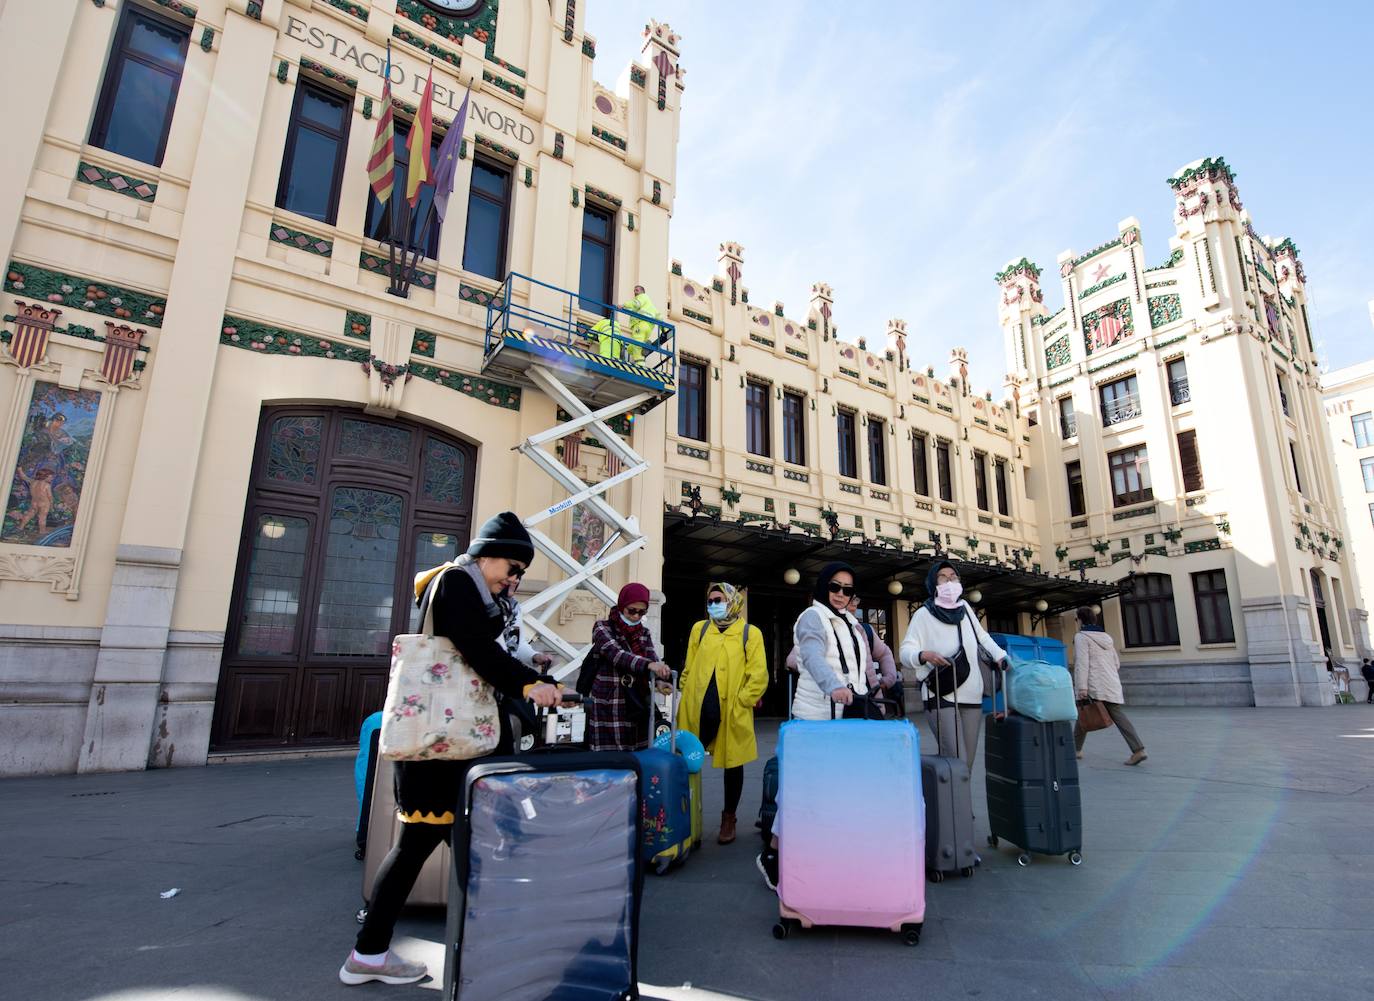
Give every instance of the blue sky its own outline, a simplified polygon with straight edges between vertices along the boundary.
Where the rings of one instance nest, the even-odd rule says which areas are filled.
[[[640,49],[642,26],[653,16],[681,34],[686,80],[671,250],[691,277],[714,275],[719,242],[730,239],[745,246],[744,279],[756,304],[784,301],[789,317],[803,317],[813,281],[832,284],[841,336],[881,347],[888,317],[907,319],[911,361],[945,371],[950,347],[968,347],[974,387],[1000,392],[1005,365],[993,275],[1009,260],[1028,256],[1046,270],[1046,305],[1052,312],[1062,305],[1054,258],[1065,248],[1082,252],[1116,236],[1119,219],[1140,218],[1147,262],[1167,258],[1174,200],[1165,179],[1194,158],[1222,155],[1237,173],[1240,194],[1258,233],[1295,239],[1305,264],[1314,332],[1327,365],[1339,368],[1374,356],[1368,301],[1374,297],[1374,57],[1374,5],[1366,2],[1246,3],[849,3],[766,0],[588,0],[587,29],[597,40],[597,79],[611,87]]]

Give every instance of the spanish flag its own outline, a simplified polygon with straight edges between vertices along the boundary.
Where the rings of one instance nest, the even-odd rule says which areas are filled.
[[[430,156],[433,133],[432,108],[433,98],[432,65],[415,120],[407,138],[409,160],[406,196],[412,208],[417,206],[422,185],[432,181]]]
[[[395,175],[395,162],[394,158],[395,142],[394,116],[391,92],[391,48],[388,42],[386,62],[383,73],[384,82],[381,111],[367,165],[370,183],[379,204],[385,204],[392,193]]]

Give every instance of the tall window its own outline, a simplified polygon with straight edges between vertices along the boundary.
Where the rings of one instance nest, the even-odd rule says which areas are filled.
[[[1193,573],[1192,577],[1201,643],[1231,643],[1235,639],[1225,571],[1218,569]]]
[[[609,316],[609,305],[613,298],[614,230],[615,213],[588,203],[584,207],[579,282],[580,308]]]
[[[682,360],[679,365],[679,383],[677,395],[678,407],[678,432],[680,436],[702,441],[707,441],[706,402],[707,367],[704,363]]]
[[[1366,492],[1374,492],[1374,457],[1361,459],[1361,469],[1364,485]]]
[[[1066,464],[1066,471],[1069,505],[1070,517],[1082,517],[1086,512],[1086,505],[1082,470],[1080,461],[1073,461]]]
[[[512,188],[510,169],[481,158],[474,158],[466,224],[463,263],[463,270],[501,281],[506,277],[506,259]]]
[[[1146,447],[1142,445],[1109,453],[1108,457],[1114,505],[1118,507],[1129,504],[1144,502],[1153,499]]]
[[[790,464],[804,465],[806,461],[804,416],[805,412],[805,397],[799,393],[784,391],[783,404],[784,460]]]
[[[1008,466],[1006,460],[999,458],[994,461],[994,478],[998,513],[1005,517],[1009,515]]]
[[[856,420],[854,412],[840,409],[837,416],[838,452],[839,475],[851,478],[858,478],[856,431]]]
[[[1351,417],[1356,448],[1362,448],[1369,447],[1374,444],[1374,415],[1370,411]]]
[[[1172,405],[1177,406],[1190,401],[1191,396],[1187,370],[1185,362],[1182,358],[1173,360],[1168,363],[1167,370],[1170,398]]]
[[[1103,385],[1099,392],[1102,411],[1102,425],[1106,427],[1141,416],[1141,410],[1137,379],[1132,375]]]
[[[938,490],[940,500],[950,504],[953,500],[953,494],[950,447],[950,442],[938,440],[935,447],[936,457]]]
[[[1076,418],[1074,410],[1072,397],[1066,396],[1058,400],[1058,408],[1061,436],[1066,439],[1075,438],[1077,434],[1076,425]]]
[[[1193,429],[1178,433],[1177,439],[1184,492],[1198,491],[1204,489],[1204,479],[1196,442],[1196,433]]]
[[[886,447],[885,438],[886,422],[869,416],[867,427],[867,434],[869,469],[870,478],[874,484],[886,485]]]
[[[115,36],[90,136],[91,145],[140,161],[161,167],[180,83],[189,39],[189,28],[154,15],[133,4],[125,4]]]
[[[1277,386],[1282,410],[1285,416],[1291,416],[1289,400],[1288,385],[1286,378],[1282,372],[1278,372],[1276,375]]]
[[[348,137],[352,100],[302,79],[298,81],[284,152],[276,200],[277,207],[331,225],[335,223]]]
[[[1288,443],[1290,451],[1290,456],[1297,492],[1302,495],[1304,492],[1299,461],[1296,451],[1296,446],[1294,441],[1290,439]]]
[[[917,494],[923,496],[929,496],[928,458],[928,442],[925,434],[914,434],[912,440],[914,479],[914,489]]]
[[[1136,576],[1132,593],[1121,598],[1121,608],[1127,647],[1171,646],[1179,644],[1179,640],[1171,577],[1164,574],[1144,574]]]
[[[767,385],[750,381],[746,385],[746,448],[750,453],[761,456],[771,456],[771,441],[769,413],[769,389]]]
[[[973,456],[975,491],[977,507],[981,510],[986,511],[990,510],[987,476],[987,456],[981,452],[974,452]]]
[[[1370,503],[1369,508],[1371,521],[1371,525],[1374,525],[1374,503]]]
[[[405,195],[410,152],[404,144],[410,133],[411,123],[395,120],[395,176],[390,197],[385,204],[379,203],[370,187],[367,195],[366,234],[370,239],[381,241],[389,240],[402,223],[405,215],[410,214],[406,232],[406,245],[410,250],[420,246],[422,255],[431,259],[437,258],[439,224],[437,216],[429,210],[433,195],[433,186],[422,186],[415,208],[409,207]],[[430,151],[431,160],[442,138],[436,135],[432,139]]]

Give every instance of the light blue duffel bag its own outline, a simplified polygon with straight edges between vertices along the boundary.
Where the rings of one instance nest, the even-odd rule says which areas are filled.
[[[1014,661],[1007,675],[1007,696],[1010,709],[1020,715],[1043,722],[1072,721],[1078,719],[1071,672],[1064,667],[1041,660]]]

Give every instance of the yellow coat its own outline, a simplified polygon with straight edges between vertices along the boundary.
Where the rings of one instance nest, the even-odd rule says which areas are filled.
[[[749,629],[747,647],[743,635],[745,624],[741,618],[722,631],[712,624],[703,632],[704,621],[695,623],[691,630],[685,666],[681,676],[682,701],[679,713],[679,727],[699,735],[702,704],[714,673],[721,702],[721,726],[710,749],[714,768],[726,768],[742,765],[757,759],[753,707],[768,686],[768,674],[762,632],[754,626]]]

